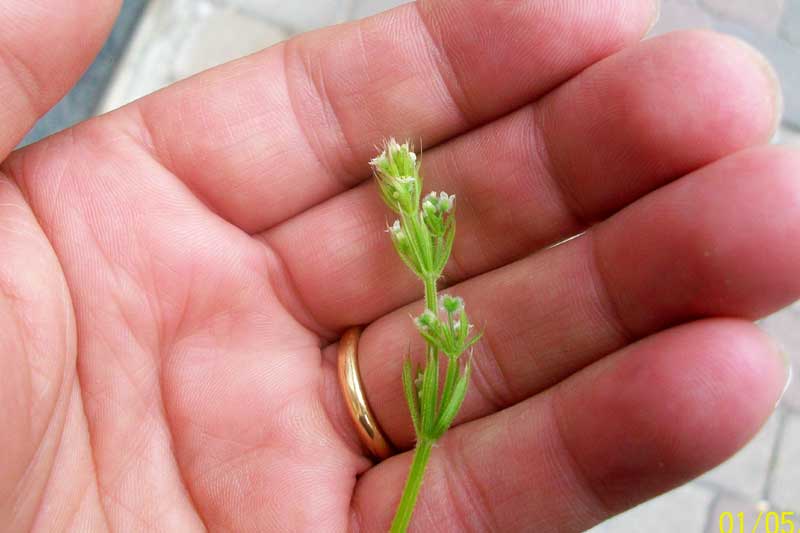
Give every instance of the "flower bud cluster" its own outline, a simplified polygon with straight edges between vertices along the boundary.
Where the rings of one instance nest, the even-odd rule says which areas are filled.
[[[450,226],[454,225],[454,218],[450,216],[455,204],[455,195],[449,195],[443,191],[438,195],[434,192],[429,193],[422,201],[422,216],[425,223],[431,234],[437,237],[441,237],[451,230]]]
[[[473,325],[469,323],[463,301],[460,297],[456,297],[444,294],[440,307],[440,313],[435,313],[428,308],[414,320],[418,330],[424,339],[450,357],[458,357],[479,340],[481,334],[470,336]]]
[[[384,150],[376,157],[370,161],[384,202],[393,210],[398,213],[413,213],[418,209],[422,187],[422,182],[419,171],[419,164],[413,148],[408,142],[401,144],[397,143],[395,139],[390,139],[386,144]]]
[[[387,142],[383,152],[371,161],[383,201],[400,216],[387,230],[399,255],[408,267],[423,280],[435,280],[439,278],[450,255],[455,234],[455,196],[444,192],[428,194],[420,204],[422,181],[419,172],[419,163],[411,145],[407,142],[401,145],[392,139]]]

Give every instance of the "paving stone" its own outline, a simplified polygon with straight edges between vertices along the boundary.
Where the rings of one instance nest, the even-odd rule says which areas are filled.
[[[175,60],[174,73],[176,78],[181,79],[223,63],[250,54],[287,38],[288,34],[276,26],[239,12],[231,7],[220,9],[212,8],[204,12],[191,29],[188,36],[182,42]]]
[[[385,11],[403,4],[409,3],[410,0],[356,0],[352,15],[353,18],[362,18],[376,14]]]
[[[351,0],[297,0],[288,2],[284,0],[226,0],[227,5],[238,8],[246,14],[254,14],[267,21],[281,26],[290,33],[302,32],[340,22],[346,17]]]
[[[776,413],[767,422],[758,434],[746,446],[730,459],[716,468],[704,475],[701,479],[722,487],[729,492],[736,493],[756,499],[760,498],[766,489],[767,474],[774,447],[777,440],[779,425],[779,417]]]
[[[102,112],[109,111],[161,88],[198,71],[263,48],[288,36],[284,31],[259,19],[248,16],[229,7],[220,6],[207,0],[151,0],[140,25],[118,69],[100,106]]]
[[[704,4],[717,5],[730,10],[728,17],[714,16],[711,7],[704,8],[694,0],[662,0],[661,17],[648,36],[650,37],[677,30],[698,28],[711,29],[736,36],[748,42],[763,53],[774,66],[782,83],[784,95],[784,119],[794,127],[800,130],[800,58],[800,47],[794,46],[784,38],[780,37],[774,28],[770,31],[764,31],[765,22],[739,22],[747,12],[758,11],[765,5],[764,13],[752,17],[773,20],[778,4],[783,3],[784,13],[781,25],[783,35],[788,31],[800,33],[800,15],[788,14],[790,10],[799,10],[800,0],[702,0]],[[732,16],[737,10],[741,11],[741,16]]]
[[[650,37],[673,31],[685,29],[704,28],[711,28],[714,23],[713,17],[694,2],[690,0],[662,0],[661,10],[659,19],[648,35]]]
[[[784,8],[783,16],[780,25],[780,35],[785,39],[796,46],[800,46],[800,0],[785,0],[786,4]]]
[[[762,31],[775,33],[780,22],[785,0],[701,0],[701,5],[714,14],[749,26]]]
[[[776,133],[774,140],[775,144],[787,144],[791,145],[800,144],[800,130],[798,130],[784,126],[780,128]],[[800,323],[797,323],[796,327],[800,328]]]
[[[202,0],[151,0],[143,15],[142,20],[118,68],[100,107],[101,112],[109,111],[176,81],[173,70],[173,60],[178,53],[182,40],[186,38],[199,17],[202,9],[208,9],[210,4]]]
[[[39,120],[21,143],[20,146],[27,145],[88,118],[93,115],[114,73],[117,63],[132,35],[145,6],[145,0],[124,0],[118,17],[111,33],[100,52],[92,64],[68,94],[53,108]]]
[[[707,519],[709,509],[715,494],[708,488],[695,484],[689,484],[683,486],[598,525],[586,533],[629,533],[636,532],[659,533],[703,533]]]
[[[782,400],[782,404],[792,409],[800,411],[800,381],[797,374],[800,370],[800,303],[796,303],[791,306],[780,311],[762,320],[759,324],[780,346],[790,361],[793,369],[793,377]],[[782,135],[794,135],[794,138],[789,137],[789,142],[795,142],[800,143],[800,135],[787,129],[783,129]],[[800,449],[800,439],[795,444]]]
[[[775,68],[783,86],[784,102],[784,119],[787,124],[796,129],[800,129],[800,47],[796,47],[781,38],[776,34],[757,31],[744,25],[728,21],[718,20],[713,23],[713,29],[736,36],[748,42],[763,53],[769,60]]]
[[[771,485],[769,490],[770,500],[785,511],[793,511],[798,513],[798,527],[800,527],[800,413],[794,413],[788,412],[783,430],[783,434],[778,446],[778,454],[772,474]]]
[[[768,502],[748,499],[735,495],[723,493],[715,502],[709,513],[706,533],[720,533],[720,531],[727,531],[732,527],[733,531],[739,532],[742,523],[746,532],[756,531],[763,532],[766,518],[766,513],[774,511]],[[730,519],[722,517],[723,513],[730,513]],[[742,513],[742,522],[740,523],[739,513]],[[733,527],[730,521],[733,520]]]

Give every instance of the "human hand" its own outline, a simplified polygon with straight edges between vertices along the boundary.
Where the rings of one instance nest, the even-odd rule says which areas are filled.
[[[401,450],[411,447],[413,434],[400,383],[400,367],[412,324],[407,315],[420,309],[418,284],[397,258],[385,233],[386,215],[366,164],[383,137],[422,139],[426,189],[457,193],[459,234],[444,284],[468,301],[474,322],[488,326],[474,353],[472,387],[455,425],[434,451],[411,528],[420,531],[578,531],[698,475],[728,457],[754,434],[772,410],[788,375],[779,353],[751,321],[798,298],[799,154],[766,145],[776,125],[778,86],[760,57],[729,37],[689,31],[640,42],[655,14],[655,4],[638,0],[483,2],[438,0],[409,5],[374,18],[308,34],[210,71],[10,155],[0,168],[0,428],[0,522],[12,530],[386,531],[411,458],[403,452],[375,466],[361,450],[338,389],[335,367],[336,339],[347,326],[368,323],[358,349],[364,386],[381,427]],[[92,59],[114,17],[114,2],[16,0],[0,7],[1,160]],[[549,249],[550,244],[585,230],[583,236]]]

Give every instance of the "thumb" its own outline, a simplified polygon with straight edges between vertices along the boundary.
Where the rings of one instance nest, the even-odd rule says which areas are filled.
[[[82,74],[100,49],[112,26],[120,5],[120,0],[6,0],[0,3],[0,161],[2,161],[38,119],[64,95]]]
[[[0,298],[0,531],[25,531],[30,530],[49,479],[62,438],[73,385],[76,379],[76,337],[71,300],[55,253],[17,186],[0,172]],[[75,455],[66,455],[74,462],[79,462]]]

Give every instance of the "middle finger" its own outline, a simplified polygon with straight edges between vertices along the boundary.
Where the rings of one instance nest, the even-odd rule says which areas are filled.
[[[800,171],[800,152],[769,146],[738,153],[699,170],[643,198],[576,239],[459,284],[452,289],[465,299],[473,323],[486,330],[473,355],[472,386],[456,424],[490,414],[530,397],[632,341],[674,325],[702,317],[720,316],[756,319],[800,298],[800,281],[796,274],[800,261],[800,251],[794,244],[794,229],[800,225],[800,187],[796,179]],[[400,380],[402,359],[409,348],[415,357],[425,352],[408,314],[422,311],[421,301],[369,324],[357,348],[365,390],[379,423],[394,443],[403,448],[412,444],[413,433]]]
[[[767,66],[752,49],[730,38],[705,32],[686,32],[653,39],[599,62],[542,100],[422,155],[427,190],[442,188],[457,195],[458,234],[444,284],[450,284],[495,268],[579,231],[674,178],[736,150],[768,140],[775,126],[777,85]],[[418,297],[419,284],[398,259],[384,231],[389,214],[370,182],[338,196],[260,236],[280,258],[297,291],[286,296],[308,312],[308,325],[322,334],[372,320]]]

